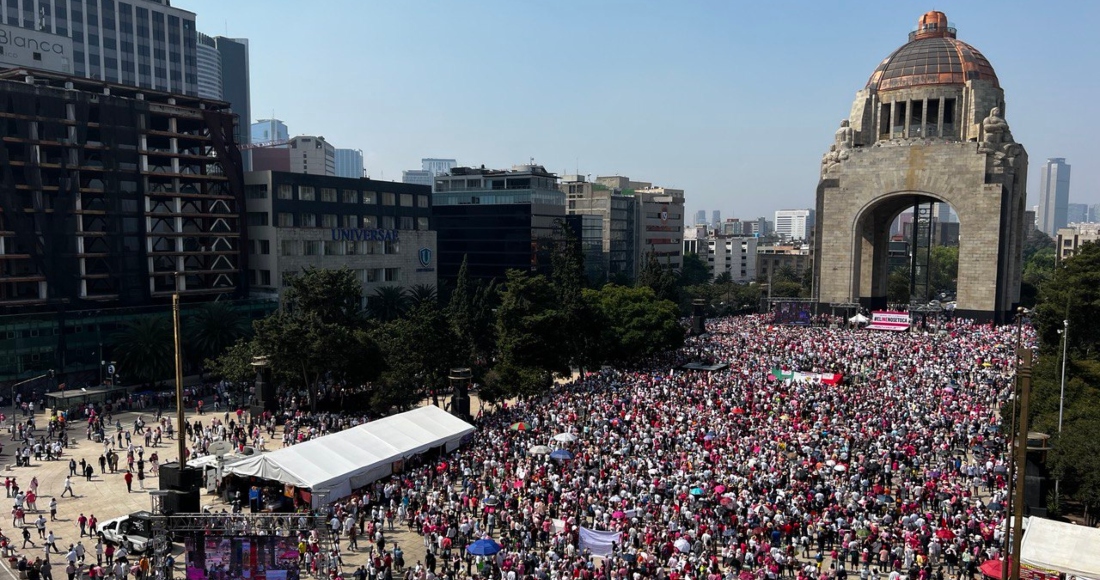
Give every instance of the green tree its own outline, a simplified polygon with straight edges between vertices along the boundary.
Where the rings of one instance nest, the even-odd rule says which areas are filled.
[[[438,305],[439,301],[439,296],[435,286],[428,284],[418,284],[409,288],[408,293],[408,301],[410,309],[414,309],[422,305],[430,304],[433,305]]]
[[[372,394],[372,405],[377,409],[386,409],[394,407],[406,410],[427,395],[432,395],[434,404],[438,404],[438,393],[446,387],[449,372],[456,364],[458,353],[458,344],[453,331],[443,311],[433,304],[423,304],[412,309],[406,317],[393,320],[378,326],[371,332],[374,343],[378,345],[384,363],[378,386]]]
[[[689,252],[684,254],[683,259],[683,265],[679,273],[678,282],[681,286],[691,286],[705,284],[711,280],[711,267],[698,254]],[[728,271],[723,273],[728,275]]]
[[[586,300],[583,293],[586,283],[584,259],[580,242],[572,230],[563,222],[559,222],[560,240],[552,254],[552,272],[551,281],[556,297],[555,308],[562,326],[570,331],[560,333],[560,346],[563,350],[562,354],[568,366],[584,369],[595,363],[591,355],[598,346],[593,343],[599,331],[589,304]]]
[[[204,366],[208,372],[219,378],[225,379],[235,384],[248,383],[255,379],[256,371],[252,364],[253,358],[258,354],[254,349],[254,343],[251,339],[242,338],[213,358],[205,359]]]
[[[1094,520],[1100,505],[1100,439],[1096,435],[1100,430],[1100,417],[1094,415],[1073,422],[1072,426],[1053,438],[1050,459],[1052,475],[1061,481],[1061,490],[1082,504],[1086,513]]]
[[[598,290],[585,290],[585,297],[594,307],[601,331],[597,343],[601,345],[600,354],[602,361],[620,365],[633,363],[663,352],[677,348],[683,344],[685,332],[678,320],[679,314],[677,306],[669,300],[659,300],[649,287],[626,287],[609,284]]]
[[[118,373],[131,382],[151,384],[174,376],[175,346],[172,321],[168,316],[160,314],[139,317],[126,323],[120,330],[112,335],[113,352],[118,364]]]
[[[459,365],[469,365],[473,371],[476,380],[483,375],[489,360],[495,348],[495,320],[493,311],[496,301],[497,291],[494,283],[478,284],[469,280],[467,260],[464,256],[445,313],[456,338],[458,349],[457,361]]]
[[[302,272],[288,278],[285,296],[287,308],[291,311],[317,317],[322,323],[355,326],[361,322],[360,309],[362,302],[362,288],[353,271],[346,267],[338,269],[325,269],[310,267]]]
[[[731,273],[728,271],[723,271],[714,279],[713,284],[717,286],[724,286],[728,284],[733,284],[733,279]]]
[[[569,354],[564,347],[564,335],[572,330],[564,324],[562,312],[556,307],[558,298],[552,285],[542,275],[530,275],[517,270],[509,270],[498,310],[496,323],[497,349],[499,357],[498,372],[510,385],[503,394],[512,396],[536,394],[549,387],[553,372],[564,375],[569,372]]]
[[[930,287],[932,297],[937,297],[940,293],[955,294],[957,287],[957,277],[959,248],[955,246],[938,246],[932,246],[929,257]]]
[[[1057,352],[1061,339],[1057,331],[1063,327],[1063,320],[1069,320],[1069,352],[1072,357],[1092,358],[1097,355],[1096,347],[1100,340],[1100,325],[1096,324],[1100,317],[1100,246],[1092,242],[1081,245],[1078,254],[1063,261],[1063,267],[1055,268],[1052,276],[1040,289],[1035,319],[1038,325],[1039,335],[1044,352]]]
[[[209,359],[216,358],[251,331],[247,321],[229,302],[207,302],[188,313],[181,323],[189,358],[197,363]]]
[[[677,303],[678,295],[675,277],[671,270],[660,263],[654,252],[648,252],[645,263],[638,276],[636,286],[650,287],[658,298],[668,300]]]
[[[909,304],[911,297],[910,272],[908,267],[896,267],[889,273],[887,283],[887,299],[889,303],[902,303]]]
[[[393,285],[387,285],[376,289],[369,299],[369,308],[373,317],[383,322],[392,321],[404,315],[409,305],[409,298],[407,293],[403,288]]]

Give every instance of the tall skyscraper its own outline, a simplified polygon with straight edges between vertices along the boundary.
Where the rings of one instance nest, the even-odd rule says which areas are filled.
[[[706,216],[706,210],[698,210],[696,213],[694,223],[693,225],[707,225]]]
[[[1094,204],[1089,206],[1088,216],[1087,221],[1090,223],[1100,223],[1100,204]]]
[[[711,225],[712,229],[717,230],[721,228],[721,214],[720,210],[713,210],[712,215],[712,220]]]
[[[175,93],[198,95],[197,66],[197,36],[194,13],[171,6],[169,0],[90,0],[66,2],[58,0],[22,0],[22,11],[18,0],[8,0],[0,17],[3,25],[66,37],[72,40],[72,75]]]
[[[230,105],[230,110],[238,115],[238,123],[235,134],[236,140],[241,145],[251,143],[250,134],[251,113],[250,108],[250,78],[248,44],[247,39],[237,39],[220,36],[212,37],[199,32],[197,44],[197,64],[198,94],[202,97],[227,101]],[[244,151],[243,158],[246,171],[251,170],[251,151]]]
[[[1066,164],[1064,158],[1049,158],[1041,169],[1040,178],[1040,198],[1038,218],[1039,229],[1051,237],[1056,237],[1058,229],[1065,227],[1067,223],[1067,212],[1069,203],[1070,165]]]
[[[251,125],[251,143],[260,143],[276,141],[289,141],[289,133],[287,125],[280,120],[276,119],[261,119]]]
[[[364,163],[362,150],[341,148],[335,149],[335,168],[336,176],[340,177],[355,178],[362,178],[364,174]]]
[[[1067,207],[1067,224],[1084,223],[1088,222],[1088,213],[1089,207],[1087,204],[1075,203],[1069,203]]]

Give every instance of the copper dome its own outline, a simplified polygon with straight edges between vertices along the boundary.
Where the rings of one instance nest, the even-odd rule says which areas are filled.
[[[949,26],[945,15],[941,12],[930,12],[921,17],[917,30],[910,34],[908,43],[900,47],[880,63],[868,81],[867,88],[885,91],[917,86],[938,85],[961,85],[970,80],[987,80],[999,88],[999,81],[990,63],[977,49],[955,38],[955,29]]]

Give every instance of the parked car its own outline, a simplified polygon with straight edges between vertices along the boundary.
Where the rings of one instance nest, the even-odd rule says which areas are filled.
[[[154,550],[152,524],[153,514],[147,511],[142,511],[101,522],[98,526],[98,534],[104,541],[119,546],[124,546],[130,554],[152,554]]]

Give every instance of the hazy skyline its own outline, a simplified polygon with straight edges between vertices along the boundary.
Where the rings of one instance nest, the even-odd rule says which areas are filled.
[[[755,3],[614,1],[508,2],[397,2],[245,0],[175,0],[172,5],[196,12],[199,32],[249,39],[253,120],[273,116],[286,122],[292,134],[322,135],[337,147],[363,149],[366,168],[374,179],[400,180],[402,169],[419,169],[421,157],[454,157],[460,164],[501,168],[534,160],[553,172],[626,176],[686,190],[686,222],[700,209],[721,209],[723,218],[769,216],[777,209],[813,207],[821,156],[876,65],[904,42],[922,12],[944,10],[962,40],[978,48],[993,64],[1006,95],[1006,119],[1029,155],[1029,206],[1038,202],[1039,168],[1048,157],[1064,157],[1073,167],[1070,203],[1100,203],[1099,116],[1089,104],[1100,89],[1100,49],[1092,38],[1100,12],[1100,3],[940,2],[759,2]]]

